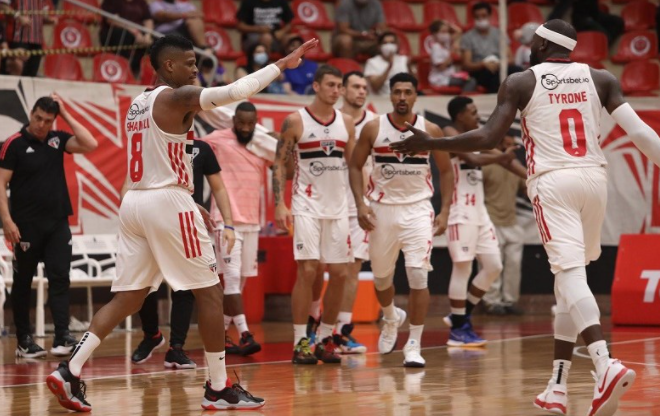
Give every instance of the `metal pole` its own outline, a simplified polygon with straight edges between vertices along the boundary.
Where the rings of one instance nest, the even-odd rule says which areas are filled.
[[[500,82],[504,81],[508,74],[508,48],[509,46],[507,40],[508,40],[507,35],[508,17],[506,4],[506,0],[499,0],[498,8],[499,8],[500,41]]]

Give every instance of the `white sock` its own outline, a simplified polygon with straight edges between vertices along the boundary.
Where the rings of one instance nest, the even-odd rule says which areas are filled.
[[[76,377],[80,377],[81,371],[83,366],[92,354],[95,349],[100,345],[101,341],[96,335],[90,332],[85,332],[85,333],[75,348],[69,360],[69,371]]]
[[[205,357],[207,362],[211,387],[216,391],[221,391],[226,387],[227,381],[227,375],[225,363],[225,351],[219,352],[209,352],[205,351]]]
[[[382,307],[384,318],[391,321],[397,320],[398,322],[399,316],[393,302],[388,306]]]
[[[232,322],[233,317],[226,315],[224,315],[224,323],[225,331],[227,331]]]
[[[319,326],[319,332],[316,341],[318,343],[322,342],[325,338],[330,337],[332,336],[333,328],[334,330],[334,325],[321,322]]]
[[[249,331],[245,316],[244,314],[240,314],[233,317],[233,321],[238,330],[239,334],[243,334],[245,332]]]
[[[337,326],[336,326],[338,335],[339,334],[341,334],[341,330],[345,324],[346,325],[347,325],[351,323],[352,319],[352,312],[339,312],[337,320]]]
[[[594,364],[596,368],[596,372],[599,377],[604,373],[608,365],[610,357],[606,341],[604,340],[600,340],[588,345],[588,350]]]
[[[454,315],[466,315],[466,308],[464,307],[450,307],[451,313]]]
[[[293,324],[294,330],[294,346],[297,345],[300,340],[304,338],[307,338],[307,325],[304,324],[300,325]]]
[[[319,300],[313,300],[311,305],[310,308],[309,315],[313,317],[315,320],[319,320],[321,312],[321,299],[317,299]]]
[[[558,359],[553,361],[553,365],[552,382],[559,385],[566,386],[570,368],[571,368],[571,361]]]
[[[409,340],[415,340],[419,344],[421,343],[421,339],[424,327],[424,325],[416,325],[410,324],[409,327]]]

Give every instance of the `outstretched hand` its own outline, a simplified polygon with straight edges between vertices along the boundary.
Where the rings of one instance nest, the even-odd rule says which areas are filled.
[[[432,150],[432,145],[433,139],[430,134],[422,130],[416,128],[406,121],[406,128],[414,134],[402,141],[391,143],[389,147],[393,150],[403,154],[413,155],[425,151]]]
[[[287,69],[295,69],[301,64],[303,55],[312,49],[318,46],[319,40],[315,38],[306,42],[299,47],[291,53],[278,61],[277,61],[276,65],[282,70]]]

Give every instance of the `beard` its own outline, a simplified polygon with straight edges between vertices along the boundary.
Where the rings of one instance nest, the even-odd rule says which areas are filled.
[[[530,53],[530,66],[534,66],[541,63],[537,53],[534,53],[533,49]]]
[[[237,137],[237,141],[243,145],[247,145],[252,139],[254,135],[254,131],[251,131],[249,134],[245,135],[239,132],[234,129],[234,133]]]

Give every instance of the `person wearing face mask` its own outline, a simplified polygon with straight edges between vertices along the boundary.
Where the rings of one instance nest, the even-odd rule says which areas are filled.
[[[531,44],[534,34],[536,30],[540,25],[534,22],[529,22],[524,25],[521,29],[520,37],[519,39],[521,44],[516,51],[514,61],[515,65],[527,70],[530,66]]]
[[[450,85],[453,76],[456,72],[453,62],[452,54],[461,34],[461,30],[445,21],[437,20],[432,22],[429,27],[430,35],[432,38],[430,55],[432,66],[429,75],[429,84],[436,86],[445,86]]]
[[[250,47],[247,52],[247,64],[236,68],[235,75],[236,79],[239,79],[249,74],[251,74],[267,66],[270,60],[267,47],[264,44],[258,43]],[[267,88],[262,91],[263,93],[284,94],[285,92],[283,85],[284,75],[280,73],[280,77],[270,84]]]
[[[474,20],[474,27],[462,36],[460,44],[463,69],[469,72],[472,77],[476,79],[477,84],[485,88],[487,93],[496,93],[500,85],[499,77],[500,59],[507,59],[509,64],[508,73],[518,72],[522,69],[511,64],[513,56],[509,47],[505,57],[500,57],[500,31],[496,28],[491,26],[490,22],[492,11],[492,6],[486,2],[475,3],[471,10]]]
[[[366,62],[364,74],[368,82],[370,90],[374,95],[388,95],[390,91],[388,80],[398,73],[412,73],[408,57],[403,55],[398,55],[398,39],[396,34],[392,32],[385,32],[379,36],[379,54],[370,59]]]

